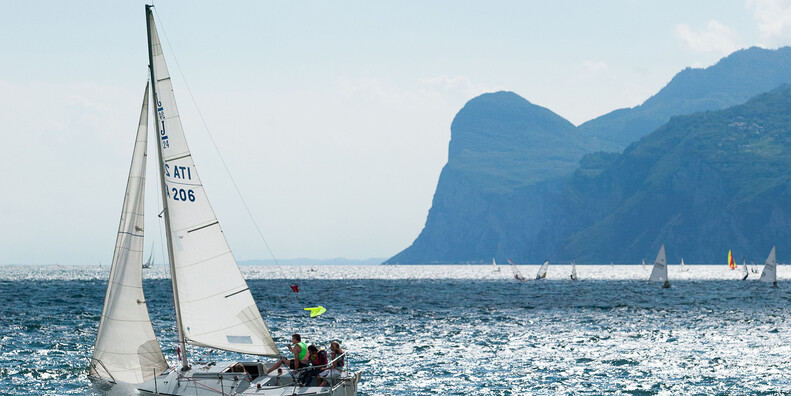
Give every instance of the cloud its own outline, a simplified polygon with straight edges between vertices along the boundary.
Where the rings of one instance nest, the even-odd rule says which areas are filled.
[[[585,60],[584,62],[583,60],[583,65],[589,72],[593,73],[607,71],[608,69],[608,65],[606,62],[602,61],[595,61]]]
[[[710,20],[707,24],[705,28],[697,31],[693,30],[688,24],[680,24],[675,27],[675,37],[680,40],[683,46],[692,51],[725,55],[737,50],[739,47],[736,43],[737,39],[735,34],[726,26],[714,20]]]
[[[761,35],[761,39],[770,43],[777,45],[787,44],[791,39],[791,0],[747,0],[747,7],[753,9],[755,18]]]

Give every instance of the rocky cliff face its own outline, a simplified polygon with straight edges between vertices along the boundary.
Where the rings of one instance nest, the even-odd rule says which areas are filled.
[[[498,92],[480,96],[468,102],[455,118],[451,127],[452,134],[447,165],[443,168],[424,230],[411,246],[386,262],[391,263],[441,263],[490,261],[492,257],[504,257],[512,252],[512,246],[518,246],[517,240],[538,230],[535,220],[543,217],[549,204],[544,197],[551,196],[542,192],[557,191],[560,178],[571,173],[576,167],[579,160],[586,152],[583,141],[572,124],[549,110],[532,104],[512,92]],[[526,228],[524,224],[536,224]]]

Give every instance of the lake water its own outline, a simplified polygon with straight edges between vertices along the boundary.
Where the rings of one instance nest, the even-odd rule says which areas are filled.
[[[769,394],[791,391],[791,340],[789,306],[791,299],[791,267],[778,266],[779,289],[757,281],[757,274],[742,282],[740,269],[733,272],[725,266],[670,266],[671,289],[661,289],[659,284],[646,282],[650,269],[639,266],[577,266],[580,281],[569,281],[570,266],[552,265],[545,281],[515,282],[507,265],[497,274],[490,266],[342,266],[300,267],[241,267],[262,314],[279,346],[284,350],[291,334],[299,331],[307,342],[327,347],[331,340],[340,340],[354,370],[363,370],[360,395],[468,395],[567,394],[590,393],[657,394]],[[102,308],[108,269],[93,267],[44,267],[0,266],[0,394],[92,395],[86,372]],[[144,289],[156,333],[171,364],[175,364],[175,332],[170,284],[165,267],[145,271]],[[312,320],[302,308],[323,304],[328,312]],[[298,278],[301,291],[297,300],[284,278]],[[536,265],[519,267],[528,278],[538,269]],[[190,354],[197,357],[209,351],[194,348]]]

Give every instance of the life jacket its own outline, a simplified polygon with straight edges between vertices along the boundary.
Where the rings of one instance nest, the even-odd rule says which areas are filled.
[[[318,366],[325,365],[328,363],[326,351],[322,350],[319,350],[316,355],[310,357],[310,363],[314,366]]]
[[[307,346],[304,342],[300,342],[296,344],[299,346],[300,346],[300,352],[298,358],[299,361],[304,361],[307,355]]]
[[[343,357],[336,361],[336,367],[343,367],[344,365],[344,359]],[[333,351],[331,355],[333,360],[336,358],[337,354],[334,352]]]

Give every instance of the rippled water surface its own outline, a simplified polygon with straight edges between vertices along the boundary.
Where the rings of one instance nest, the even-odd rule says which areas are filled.
[[[337,338],[351,355],[352,369],[363,370],[360,395],[460,394],[566,394],[616,392],[627,394],[770,394],[791,391],[791,338],[788,307],[791,300],[790,267],[778,266],[779,289],[757,281],[755,273],[746,281],[740,281],[740,271],[730,271],[724,266],[691,266],[686,273],[671,265],[670,276],[674,286],[667,290],[645,280],[650,270],[637,266],[577,266],[581,281],[568,280],[569,266],[552,265],[546,281],[514,282],[507,266],[498,274],[489,266],[383,266],[306,268],[242,267],[252,291],[276,341],[284,349],[292,332],[301,332],[308,342],[325,346]],[[106,286],[107,268],[69,267],[0,267],[0,394],[91,395],[91,389],[85,375],[98,324]],[[145,291],[154,326],[167,357],[174,365],[176,336],[169,282],[165,268],[146,270]],[[321,304],[328,309],[324,315],[310,320],[303,308]],[[300,278],[300,299],[295,299],[284,278]],[[521,266],[524,275],[533,274],[538,266]],[[195,348],[191,353],[195,357],[208,352]]]

